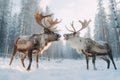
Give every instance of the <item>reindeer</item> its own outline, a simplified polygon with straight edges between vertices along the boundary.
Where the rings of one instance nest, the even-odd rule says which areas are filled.
[[[82,26],[82,28],[80,30],[76,31],[76,28],[75,30],[74,25],[72,21],[71,25],[73,29],[74,30],[69,29],[66,27],[67,30],[73,33],[69,34],[65,34],[63,35],[65,40],[69,42],[74,49],[76,49],[77,52],[80,53],[82,52],[86,57],[87,69],[89,69],[89,57],[92,57],[92,61],[95,71],[96,69],[95,63],[96,57],[96,56],[100,55],[102,56],[101,58],[107,62],[107,67],[109,70],[110,64],[110,60],[111,60],[113,64],[115,69],[117,69],[114,61],[113,58],[111,51],[111,49],[108,43],[105,42],[101,44],[89,38],[80,37],[79,34],[79,32],[88,26],[91,21],[91,20],[88,21],[86,20],[85,19],[83,23],[80,19],[79,22]],[[105,57],[106,54],[108,57]]]
[[[29,66],[28,64],[27,70],[30,70],[31,65],[32,61],[32,55],[33,53],[36,54],[36,62],[37,66],[36,64],[37,68],[38,68],[38,55],[43,53],[44,51],[48,49],[51,43],[51,42],[56,41],[58,41],[61,36],[60,34],[54,32],[58,31],[56,29],[57,27],[54,28],[55,25],[61,22],[62,21],[58,21],[58,19],[53,20],[51,17],[53,14],[47,15],[43,15],[42,13],[36,12],[34,16],[36,20],[36,21],[40,26],[44,28],[44,33],[38,34],[34,34],[30,36],[19,36],[16,40],[15,38],[14,45],[14,49],[12,55],[11,61],[10,62],[10,66],[12,62],[14,57],[15,56],[17,52],[21,52],[23,53],[21,57],[21,59],[23,67],[25,67],[24,60],[26,57],[27,55],[29,60]],[[43,22],[44,20],[44,24]]]

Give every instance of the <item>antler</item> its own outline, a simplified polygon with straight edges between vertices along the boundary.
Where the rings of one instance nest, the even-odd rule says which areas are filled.
[[[42,23],[42,19],[45,19],[46,17],[50,17],[54,14],[47,15],[45,16],[41,14],[43,13],[36,12],[34,16],[36,20],[36,21],[41,27],[46,28],[46,26]]]
[[[57,24],[61,22],[61,19],[59,22],[58,19],[53,20],[51,17],[53,14],[48,15],[44,16],[43,17],[42,13],[40,13],[36,12],[35,15],[34,15],[37,23],[44,28],[52,31],[56,31],[54,30],[58,27],[52,28],[53,27]],[[44,20],[44,25],[42,22],[43,18]],[[47,25],[49,22],[49,26]],[[47,24],[46,22],[47,20]]]
[[[65,28],[69,31],[75,33],[76,33],[82,30],[88,26],[91,21],[91,20],[88,21],[86,20],[85,19],[83,23],[80,19],[79,21],[82,25],[82,28],[80,30],[76,31],[74,26],[73,21],[72,21],[71,25],[73,29],[73,30],[68,29],[65,25]]]
[[[87,27],[88,27],[88,26],[91,21],[92,20],[87,21],[86,18],[83,23],[80,19],[79,22],[81,23],[82,27],[81,29],[76,32],[78,32],[82,30]]]
[[[65,25],[65,27],[66,29],[71,32],[76,33],[76,31],[74,27],[74,22],[72,21],[71,25],[73,29],[73,30],[68,29]]]
[[[75,33],[76,31],[74,27],[74,22],[72,21],[71,25],[74,31]]]
[[[50,25],[51,26],[46,27],[49,29],[53,29],[51,28],[53,27],[57,24],[61,22],[61,20],[58,21],[58,19],[53,20],[53,18],[52,20],[50,16],[48,19],[47,17],[47,20]],[[56,29],[55,27],[54,29]]]

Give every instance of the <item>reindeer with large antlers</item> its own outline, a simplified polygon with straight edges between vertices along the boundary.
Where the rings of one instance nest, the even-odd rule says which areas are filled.
[[[25,59],[27,55],[29,59],[29,64],[27,70],[30,70],[31,65],[32,61],[32,54],[35,53],[36,55],[36,59],[37,69],[38,67],[38,55],[43,53],[46,49],[48,49],[51,43],[51,42],[56,41],[58,41],[61,36],[60,34],[54,32],[57,31],[55,26],[55,29],[54,27],[55,25],[61,22],[62,21],[58,21],[58,19],[53,20],[51,17],[53,14],[47,15],[44,16],[42,13],[36,12],[34,16],[35,16],[36,21],[40,26],[44,28],[44,33],[38,34],[34,34],[30,36],[21,36],[17,38],[14,42],[14,48],[12,56],[10,63],[10,66],[12,62],[15,55],[16,55],[17,51],[21,52],[23,53],[21,59],[23,67],[25,67],[24,63],[24,59]]]
[[[73,24],[73,21],[71,25],[73,29],[74,30],[71,30],[66,27],[67,30],[73,33],[69,34],[65,34],[63,35],[66,41],[68,41],[74,49],[76,49],[79,54],[82,50],[82,52],[86,57],[87,69],[89,69],[89,57],[92,57],[92,62],[94,66],[94,69],[96,69],[95,63],[96,57],[97,55],[101,55],[102,56],[101,58],[107,62],[107,66],[108,70],[110,66],[110,61],[111,60],[113,64],[115,69],[117,69],[113,59],[113,56],[112,55],[110,45],[109,47],[108,43],[104,42],[102,42],[102,44],[99,43],[92,40],[93,39],[81,37],[79,36],[79,32],[88,26],[91,21],[91,20],[88,21],[86,20],[85,19],[83,23],[80,19],[79,22],[81,23],[82,27],[80,30],[76,31]],[[108,57],[105,57],[106,54]],[[108,59],[110,58],[110,60]]]

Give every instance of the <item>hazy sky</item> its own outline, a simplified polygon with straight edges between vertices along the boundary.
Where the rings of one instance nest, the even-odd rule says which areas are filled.
[[[73,19],[73,18],[77,19],[82,18],[80,19],[89,18],[95,17],[94,16],[96,8],[96,0],[58,0],[60,1],[56,0],[51,0],[50,5],[49,5],[52,11],[58,16],[62,17],[63,18],[64,17],[66,19]]]
[[[54,16],[60,19],[62,19],[62,22],[57,26],[59,26],[61,30],[60,32],[62,33],[66,33],[68,31],[65,29],[65,25],[66,25],[70,27],[70,23],[73,21],[75,21],[76,26],[75,24],[75,26],[77,30],[79,29],[81,25],[78,22],[78,20],[82,20],[87,19],[87,20],[91,19],[92,21],[89,26],[92,28],[94,26],[93,22],[94,24],[94,19],[97,7],[96,7],[97,5],[96,0],[41,0],[40,4],[39,2],[40,7],[45,8],[46,5],[49,6],[49,7],[52,13],[53,11],[54,15]],[[14,7],[13,12],[16,11],[14,12],[19,12],[20,10],[20,0],[13,0],[13,4],[17,7]],[[84,33],[84,29],[83,31],[80,33]]]
[[[76,25],[75,26],[77,30],[80,28],[81,25],[78,23],[78,20],[82,20],[87,19],[87,20],[91,19],[92,21],[89,26],[91,27],[94,26],[94,19],[97,7],[96,7],[97,5],[96,0],[46,0],[48,1],[44,0],[43,2],[46,1],[45,5],[46,3],[50,8],[51,12],[53,12],[57,18],[62,19],[61,25],[60,23],[59,25],[62,30],[61,29],[62,33],[66,33],[67,32],[64,27],[65,27],[65,25],[69,26],[70,28],[70,23],[73,21],[75,21],[75,24],[78,24]],[[47,1],[49,2],[47,4]],[[84,29],[83,32],[84,34]]]

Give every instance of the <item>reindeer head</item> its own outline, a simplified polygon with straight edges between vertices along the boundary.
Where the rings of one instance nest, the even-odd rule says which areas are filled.
[[[44,28],[44,33],[47,36],[47,39],[48,41],[56,41],[59,40],[60,37],[62,36],[59,34],[58,33],[55,33],[57,30],[56,29],[57,27],[54,27],[56,24],[60,23],[61,21],[58,21],[58,19],[56,19],[54,20],[51,17],[53,14],[50,14],[50,15],[45,15],[45,16],[42,13],[36,12],[34,16],[35,16],[36,21],[42,27]],[[54,28],[53,27],[54,27]]]
[[[83,23],[80,19],[79,22],[80,22],[82,26],[83,27],[79,30],[77,32],[75,28],[73,23],[72,21],[71,25],[73,29],[74,30],[71,30],[66,27],[67,30],[71,32],[73,33],[67,34],[65,34],[63,35],[65,40],[74,39],[75,37],[79,37],[79,32],[88,26],[91,21],[92,20],[86,21],[85,19]]]

